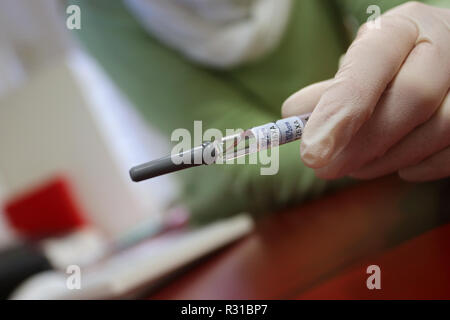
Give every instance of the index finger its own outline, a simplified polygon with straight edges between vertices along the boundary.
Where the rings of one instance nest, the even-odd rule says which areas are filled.
[[[334,82],[324,93],[309,120],[302,139],[301,152],[303,160],[309,167],[318,168],[328,165],[347,145],[358,130],[370,117],[376,105],[382,94],[399,70],[403,62],[414,47],[418,37],[418,30],[415,24],[403,16],[389,15],[383,17],[382,24],[380,29],[373,28],[367,24],[361,27],[357,37],[348,50],[341,66],[335,77]]]

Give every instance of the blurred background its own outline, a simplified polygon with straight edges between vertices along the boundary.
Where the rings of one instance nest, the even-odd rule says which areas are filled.
[[[62,179],[70,190],[70,195],[90,221],[108,235],[116,234],[160,213],[167,197],[176,191],[169,186],[162,186],[167,179],[162,178],[157,181],[158,188],[152,188],[152,182],[137,184],[129,183],[128,171],[131,165],[152,159],[151,151],[158,155],[169,150],[166,141],[150,131],[127,101],[93,60],[79,48],[76,40],[66,27],[65,3],[57,0],[44,1],[6,0],[1,2],[0,25],[0,66],[2,76],[0,82],[1,141],[2,157],[0,167],[0,180],[2,200],[7,201]]]
[[[14,253],[6,251],[27,242],[35,245],[46,239],[63,239],[70,235],[76,235],[61,251],[76,251],[78,245],[83,253],[76,252],[77,258],[69,257],[70,261],[91,261],[104,254],[106,244],[130,232],[137,237],[136,227],[141,228],[144,235],[160,225],[167,205],[176,194],[176,186],[167,176],[139,184],[132,184],[127,173],[130,167],[170,151],[168,142],[145,124],[128,101],[116,88],[93,59],[81,49],[76,38],[66,26],[68,3],[56,0],[35,1],[23,0],[1,0],[0,5],[0,199],[0,248],[6,249],[1,272],[2,276],[13,277],[12,269],[27,262],[27,258],[8,264],[6,259]],[[30,269],[18,277],[44,269],[43,262],[28,252]],[[2,280],[5,287],[9,290],[9,284]]]
[[[380,253],[448,222],[448,180],[419,186],[404,183],[393,177],[348,188],[349,181],[326,182],[319,179],[298,160],[298,143],[282,148],[280,174],[262,178],[258,168],[199,168],[182,175],[168,175],[140,183],[132,183],[127,172],[133,166],[171,153],[170,133],[174,128],[191,127],[193,120],[204,120],[205,128],[244,128],[268,122],[279,117],[280,105],[289,94],[311,83],[334,76],[339,59],[366,18],[368,1],[262,0],[267,5],[249,13],[253,1],[188,0],[174,1],[197,10],[204,23],[198,32],[197,17],[191,22],[185,11],[173,15],[156,1],[134,0],[118,1],[0,0],[0,298],[29,299],[148,297],[147,291],[173,272],[244,236],[246,240],[206,263],[183,279],[175,278],[172,285],[155,296],[161,298],[388,298],[404,297],[405,291],[391,289],[390,296],[370,295],[358,285],[365,281],[364,263],[355,267],[355,262]],[[402,279],[394,288],[407,288],[408,280],[398,277],[403,262],[416,258],[431,261],[416,272],[430,275],[434,269],[445,284],[429,286],[423,297],[435,290],[439,297],[450,297],[448,286],[448,259],[443,255],[450,241],[441,237],[448,229],[419,243],[375,260],[389,268],[391,280]],[[65,11],[73,4],[81,6],[81,30],[67,28],[67,20],[75,11]],[[221,34],[220,29],[255,14],[257,22]],[[384,11],[404,1],[377,1]],[[189,42],[206,40],[207,45],[193,49]],[[321,287],[325,281],[341,273],[345,275]],[[241,49],[237,54],[226,41]],[[224,42],[208,40],[217,36]],[[281,213],[278,219],[268,213]],[[317,290],[302,294],[317,285]]]

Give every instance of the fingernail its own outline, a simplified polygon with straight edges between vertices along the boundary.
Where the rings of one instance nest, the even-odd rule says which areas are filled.
[[[312,117],[306,127],[305,132],[302,138],[301,154],[304,161],[307,165],[313,168],[320,168],[327,165],[344,149],[347,144],[351,130],[346,126],[345,115],[343,111],[338,111],[331,116],[324,119],[319,115],[314,119]]]
[[[314,168],[320,168],[326,166],[329,162],[334,146],[334,142],[332,136],[328,136],[324,138],[321,138],[320,141],[315,141],[312,139],[303,140],[301,144],[301,156],[303,160],[309,167]]]

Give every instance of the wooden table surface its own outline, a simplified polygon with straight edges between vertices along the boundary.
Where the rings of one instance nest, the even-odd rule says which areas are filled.
[[[334,299],[347,298],[352,299],[389,298],[450,298],[450,226],[438,226],[443,224],[434,211],[427,208],[428,199],[436,196],[433,188],[425,187],[418,189],[416,185],[403,182],[394,176],[363,183],[336,192],[293,209],[275,214],[258,221],[255,231],[248,236],[202,261],[154,292],[150,299]],[[381,267],[382,289],[378,291],[368,290],[366,286],[366,267],[375,263]],[[409,206],[406,198],[416,197],[421,207]]]

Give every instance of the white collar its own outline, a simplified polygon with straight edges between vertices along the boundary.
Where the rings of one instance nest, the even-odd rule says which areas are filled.
[[[124,0],[127,6],[145,28],[149,32],[165,44],[179,51],[191,60],[204,65],[220,68],[228,68],[260,58],[277,46],[283,34],[289,18],[292,0]]]

